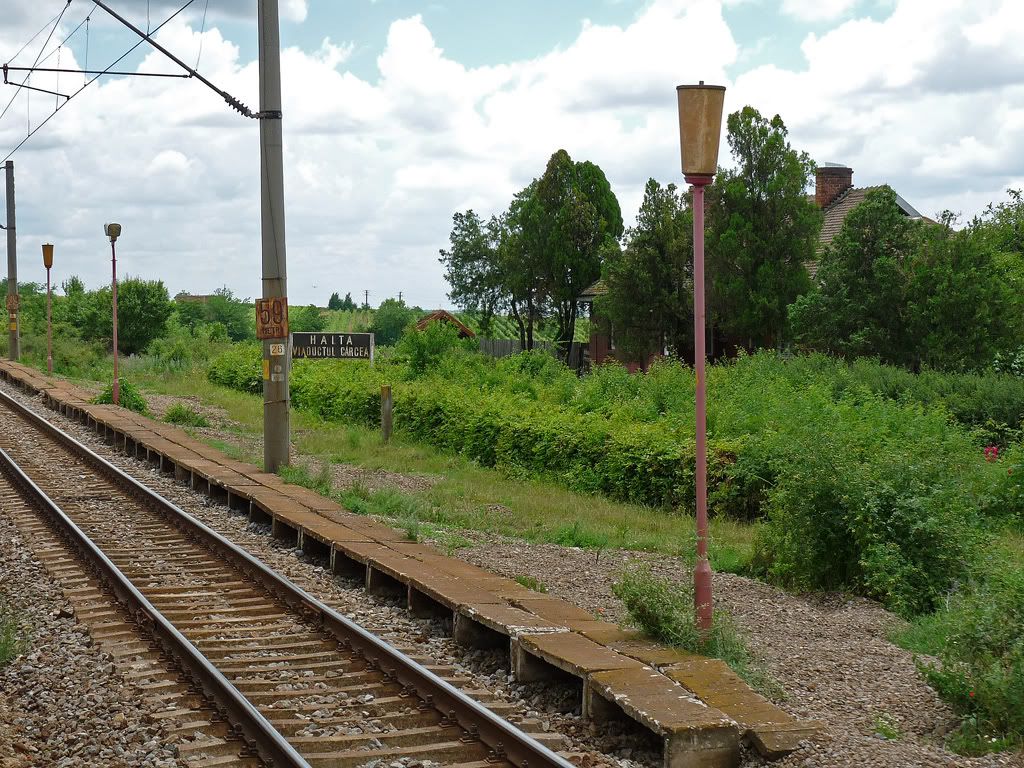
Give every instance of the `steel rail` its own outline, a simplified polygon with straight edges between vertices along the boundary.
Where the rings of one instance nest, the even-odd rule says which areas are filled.
[[[275,768],[310,768],[309,764],[243,695],[224,676],[215,666],[192,645],[134,585],[88,536],[21,468],[7,452],[0,447],[0,470],[22,489],[32,502],[40,506],[56,527],[99,573],[101,578],[144,631],[158,641],[182,666],[195,685],[222,710],[230,724],[238,729],[247,745],[253,747],[264,761]]]
[[[410,692],[414,692],[428,705],[481,741],[492,751],[493,755],[523,768],[575,768],[572,764],[404,654],[314,597],[208,526],[153,491],[5,393],[0,390],[0,402],[9,407],[24,419],[68,448],[137,498],[168,517],[188,536],[219,555],[259,583],[269,592],[332,634],[341,646],[355,651]]]

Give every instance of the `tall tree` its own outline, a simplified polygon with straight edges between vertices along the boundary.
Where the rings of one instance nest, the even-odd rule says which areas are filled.
[[[151,281],[128,277],[118,282],[118,348],[126,354],[135,354],[143,352],[153,340],[164,334],[167,321],[173,310],[167,290],[162,281]],[[91,300],[84,311],[82,335],[85,340],[110,340],[112,336],[112,295],[109,287],[104,287],[91,295]]]
[[[328,303],[327,308],[330,310],[341,310],[343,302],[338,292],[333,292],[330,297]]]
[[[508,297],[498,251],[497,234],[499,225],[495,217],[486,225],[472,209],[453,214],[453,226],[450,236],[450,249],[440,249],[440,261],[445,267],[445,277],[451,287],[448,297],[459,307],[467,311],[478,312],[481,316],[481,328],[486,332],[495,311],[507,304]]]
[[[406,328],[416,319],[417,311],[407,306],[404,301],[389,298],[382,302],[375,312],[370,329],[375,335],[375,343],[382,346],[394,345],[401,337]]]
[[[751,349],[761,346],[779,346],[783,342],[789,304],[812,287],[805,265],[814,257],[822,214],[804,192],[815,169],[808,153],[795,151],[787,140],[788,131],[778,114],[769,121],[752,107],[748,106],[727,116],[728,142],[737,168],[720,172],[708,192],[708,273],[711,285],[711,307],[717,324],[731,340]]]
[[[255,338],[255,315],[252,301],[248,299],[242,300],[235,298],[233,292],[225,286],[214,291],[205,304],[207,321],[211,323],[221,323],[225,328],[229,337],[234,341],[250,340]]]
[[[819,289],[797,298],[788,311],[794,336],[798,342],[845,356],[876,355],[886,362],[913,366],[915,360],[914,343],[909,333],[908,300],[912,270],[912,258],[917,238],[917,224],[906,217],[897,205],[895,193],[888,186],[868,191],[864,201],[848,214],[840,231],[821,255],[817,276]]]
[[[942,216],[942,226],[920,227],[918,246],[913,259],[908,296],[909,337],[916,342],[914,366],[920,363],[943,370],[978,370],[987,367],[998,353],[1009,350],[1018,339],[1015,332],[1020,325],[1020,315],[1013,311],[1014,306],[1019,307],[1019,297],[1004,291],[1004,277],[991,242],[984,236],[983,225],[978,220],[958,232],[951,227],[956,217],[948,212]]]
[[[625,249],[609,248],[605,257],[604,272],[608,293],[597,300],[598,314],[610,321],[618,348],[630,359],[639,360],[666,347],[675,355],[681,357],[692,348],[693,336],[692,303],[693,272],[692,235],[692,212],[673,183],[664,188],[653,178],[646,183],[644,198],[637,215],[636,225],[627,231]]]
[[[623,235],[623,223],[619,204],[602,170],[590,161],[574,162],[563,148],[552,155],[530,201],[523,209],[524,216],[521,222],[526,237],[538,250],[543,259],[544,291],[558,322],[557,342],[564,356],[574,335],[580,293],[600,276],[602,250]]]
[[[289,310],[289,324],[290,330],[298,332],[315,332],[322,331],[326,328],[327,320],[322,314],[319,308],[311,304],[306,306],[297,306]]]
[[[509,309],[519,329],[521,349],[532,350],[534,346],[534,330],[547,309],[547,297],[545,292],[547,256],[542,231],[536,225],[538,203],[536,192],[538,183],[536,180],[515,195],[507,213],[498,220],[497,256],[503,283],[507,292]]]
[[[994,259],[1004,293],[1003,303],[1006,308],[1006,315],[1019,346],[1024,338],[1024,191],[1017,189],[1007,189],[1009,201],[990,204],[975,225],[977,235],[989,245],[994,252]],[[1019,347],[1024,354],[1024,344]]]

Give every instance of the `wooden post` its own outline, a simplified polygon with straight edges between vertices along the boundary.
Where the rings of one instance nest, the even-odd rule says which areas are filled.
[[[382,437],[384,443],[389,442],[392,432],[392,414],[393,402],[391,385],[381,385],[381,415]]]

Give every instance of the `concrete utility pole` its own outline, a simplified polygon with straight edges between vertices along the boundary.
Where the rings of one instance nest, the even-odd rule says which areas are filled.
[[[7,160],[5,164],[6,176],[6,195],[7,217],[6,222],[8,265],[7,306],[9,317],[9,358],[13,361],[18,361],[20,357],[19,312],[19,302],[17,272],[16,231],[15,200],[14,165],[12,160]]]
[[[260,92],[260,136],[262,260],[262,294],[264,299],[279,299],[287,305],[287,287],[282,132],[279,24],[278,0],[258,0],[259,70]],[[280,466],[289,464],[290,438],[289,389],[290,350],[286,333],[283,339],[263,339],[264,383],[264,467],[266,472],[276,472]]]
[[[364,290],[364,306],[369,307],[368,298],[369,291],[368,290]]]

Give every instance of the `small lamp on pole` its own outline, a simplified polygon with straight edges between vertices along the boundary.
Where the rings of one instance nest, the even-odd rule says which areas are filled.
[[[704,188],[712,181],[717,169],[725,86],[707,86],[701,80],[698,85],[681,85],[677,87],[682,168],[685,180],[691,187],[693,198],[694,284],[694,328],[696,388],[695,397],[696,445],[696,520],[697,555],[694,573],[694,597],[698,628],[703,631],[711,630],[713,613],[712,592],[712,574],[708,556],[706,405],[706,324],[704,270]]]
[[[121,232],[121,225],[116,223],[104,224],[104,233],[110,239],[112,259],[112,325],[113,359],[113,373],[112,400],[115,405],[119,405],[118,343],[118,316],[117,293],[116,262],[116,254],[115,243]]]
[[[52,376],[53,372],[52,343],[52,316],[51,275],[50,271],[53,264],[53,256],[54,248],[53,244],[45,243],[42,246],[43,263],[46,270],[47,280],[47,366],[48,374]]]

